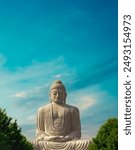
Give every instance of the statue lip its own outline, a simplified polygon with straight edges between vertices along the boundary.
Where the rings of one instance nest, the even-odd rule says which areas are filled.
[[[52,104],[63,105],[63,103],[58,101],[53,101]]]
[[[53,102],[56,103],[63,103],[63,100],[59,99],[54,99]]]

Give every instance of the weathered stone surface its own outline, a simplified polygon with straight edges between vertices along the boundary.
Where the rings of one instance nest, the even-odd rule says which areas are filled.
[[[51,103],[45,106],[40,107],[38,110],[37,117],[37,121],[36,138],[34,142],[33,142],[35,150],[87,150],[90,142],[89,140],[80,140],[81,134],[81,126],[80,121],[79,110],[77,107],[71,106],[66,104],[66,97],[67,95],[66,90],[64,86],[61,81],[58,80],[53,83],[50,89],[50,93]]]

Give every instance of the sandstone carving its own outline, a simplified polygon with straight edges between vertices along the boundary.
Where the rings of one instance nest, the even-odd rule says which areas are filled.
[[[38,109],[37,116],[37,120],[36,137],[34,143],[33,141],[34,149],[37,150],[87,150],[90,142],[89,140],[81,140],[81,126],[80,121],[79,110],[77,107],[71,106],[66,104],[66,95],[67,97],[66,89],[62,82],[60,80],[56,80],[51,86],[49,96],[50,94],[50,104],[43,106]]]

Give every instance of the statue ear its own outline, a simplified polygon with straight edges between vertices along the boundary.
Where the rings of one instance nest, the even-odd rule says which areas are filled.
[[[65,91],[65,99],[67,97],[67,93]]]
[[[65,104],[66,104],[66,100],[67,94],[65,91],[65,98],[63,102]]]

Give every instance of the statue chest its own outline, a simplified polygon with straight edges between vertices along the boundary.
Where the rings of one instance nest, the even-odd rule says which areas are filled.
[[[53,114],[53,118],[56,119],[61,118],[65,115],[64,112],[64,111],[66,111],[61,108],[55,108],[55,110],[54,108],[52,112]]]
[[[71,117],[70,110],[68,108],[64,107],[56,107],[50,106],[50,107],[49,111],[45,113],[46,115],[46,121],[43,123],[45,123],[44,126],[45,124],[45,129],[49,134],[54,135],[65,135],[69,133],[71,128]]]

